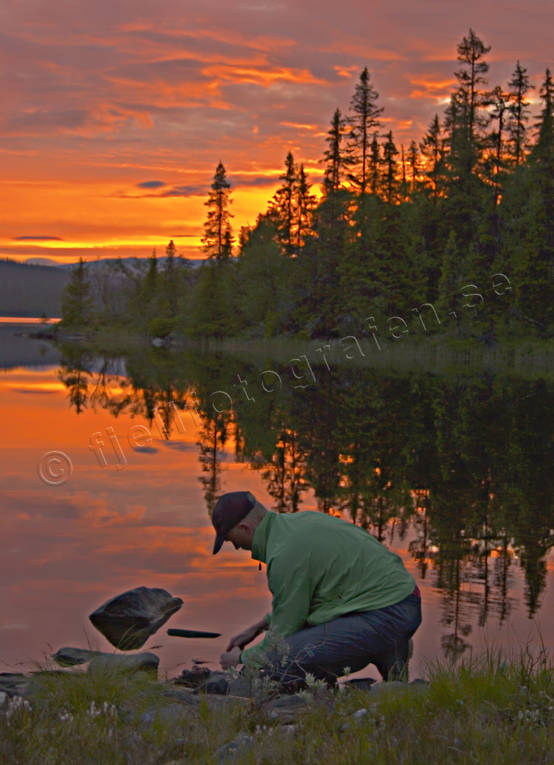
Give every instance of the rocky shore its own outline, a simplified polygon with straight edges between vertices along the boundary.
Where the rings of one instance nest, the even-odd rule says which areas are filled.
[[[371,679],[346,681],[339,690],[331,691],[316,683],[312,689],[294,694],[281,695],[274,690],[260,690],[253,687],[251,681],[228,673],[195,667],[183,670],[180,676],[164,681],[158,679],[158,657],[150,652],[129,654],[111,653],[73,647],[62,647],[51,657],[62,669],[44,669],[29,673],[0,673],[0,720],[10,720],[16,713],[32,711],[44,706],[44,685],[85,674],[92,678],[123,678],[140,674],[150,685],[149,691],[156,702],[136,709],[134,705],[117,705],[99,701],[91,707],[91,715],[110,715],[141,727],[164,726],[177,727],[206,712],[236,714],[237,710],[244,715],[244,728],[217,749],[211,760],[222,765],[251,750],[257,744],[247,717],[255,718],[258,733],[266,726],[292,737],[302,725],[303,718],[313,710],[314,700],[323,701],[330,716],[334,713],[337,700],[350,691],[363,692],[368,704],[358,708],[342,723],[345,731],[365,718],[371,705],[386,695],[423,692],[429,684],[424,681],[376,683]],[[60,712],[61,719],[71,721],[75,713],[64,708]]]

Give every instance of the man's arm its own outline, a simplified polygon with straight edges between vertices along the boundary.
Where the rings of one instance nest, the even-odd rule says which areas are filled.
[[[252,641],[262,632],[268,629],[270,618],[269,613],[253,625],[231,639],[224,654],[220,658],[221,665],[223,669],[228,669],[235,666],[240,662],[241,653],[241,649]]]
[[[235,647],[243,648],[255,639],[259,634],[268,629],[269,621],[268,614],[260,620],[234,637],[230,639],[229,643],[226,649],[227,652],[232,650]]]
[[[270,620],[270,627],[283,638],[290,636],[301,629],[304,625],[309,614],[313,590],[310,572],[309,559],[305,554],[304,550],[293,545],[284,553],[272,561],[268,569],[268,584],[273,595],[272,610]],[[267,647],[267,637],[257,645],[243,651],[240,656],[240,662],[245,662],[255,657],[260,659]]]

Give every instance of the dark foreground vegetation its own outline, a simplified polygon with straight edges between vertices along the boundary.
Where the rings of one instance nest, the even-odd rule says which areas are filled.
[[[554,734],[554,681],[551,665],[523,656],[520,660],[507,663],[496,657],[457,668],[431,670],[430,683],[404,686],[392,683],[369,690],[327,691],[315,686],[281,705],[263,694],[253,698],[196,696],[178,691],[179,686],[159,682],[145,674],[68,672],[36,674],[24,695],[5,699],[0,709],[0,761],[14,765],[98,765],[162,765],[192,763],[375,763],[386,765],[405,763],[482,763],[486,765],[540,765],[552,762],[552,738]]]
[[[204,242],[205,263],[196,268],[178,255],[171,241],[164,258],[158,261],[155,254],[138,269],[114,263],[117,286],[90,283],[84,262],[75,270],[63,302],[64,326],[122,326],[150,336],[165,337],[173,333],[193,337],[337,337],[364,332],[370,336],[375,325],[398,344],[410,334],[442,333],[463,338],[477,338],[488,344],[514,337],[551,337],[554,317],[552,296],[554,195],[553,82],[548,68],[539,91],[539,114],[530,115],[531,80],[519,60],[508,83],[491,88],[487,80],[489,47],[471,30],[457,47],[457,87],[442,118],[436,115],[421,142],[398,147],[391,131],[383,133],[378,96],[366,67],[360,75],[346,116],[338,108],[333,115],[322,160],[324,172],[321,197],[313,195],[304,167],[289,152],[278,190],[253,227],[242,228],[236,241],[231,225],[231,186],[221,161],[217,167],[207,202]]]

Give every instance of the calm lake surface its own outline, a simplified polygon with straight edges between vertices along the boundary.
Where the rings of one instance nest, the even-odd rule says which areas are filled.
[[[483,654],[487,647],[538,650],[541,642],[554,654],[554,540],[552,448],[553,382],[537,374],[498,374],[491,370],[402,371],[319,364],[305,356],[283,364],[264,359],[145,348],[114,359],[87,353],[79,345],[56,347],[24,336],[29,329],[3,322],[0,328],[0,406],[2,427],[0,489],[0,672],[28,669],[64,644],[113,650],[88,621],[88,614],[109,597],[135,586],[163,587],[184,599],[184,606],[166,625],[224,633],[218,640],[186,640],[168,637],[164,627],[144,645],[160,654],[163,670],[174,676],[194,658],[217,662],[228,638],[270,609],[265,574],[247,553],[226,545],[217,557],[211,555],[213,536],[207,509],[219,492],[250,489],[265,505],[279,511],[321,510],[360,524],[401,556],[423,592],[424,621],[416,636],[411,675],[423,675],[429,662]],[[379,677],[373,666],[362,673]]]

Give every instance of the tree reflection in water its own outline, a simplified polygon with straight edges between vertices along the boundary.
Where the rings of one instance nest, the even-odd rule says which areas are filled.
[[[552,508],[552,384],[543,379],[527,380],[481,372],[437,375],[421,373],[405,374],[347,367],[324,371],[310,387],[243,395],[236,379],[255,379],[262,369],[281,370],[272,362],[261,368],[228,356],[144,349],[125,356],[126,377],[113,373],[113,360],[105,358],[93,360],[81,350],[66,346],[59,374],[68,390],[70,404],[78,415],[88,405],[105,409],[116,417],[123,411],[145,418],[164,440],[193,423],[197,429],[201,482],[208,511],[221,489],[222,458],[226,449],[234,449],[235,458],[259,471],[277,512],[296,512],[301,508],[303,496],[310,488],[320,511],[339,514],[366,529],[386,544],[409,537],[408,549],[423,580],[431,576],[434,587],[442,593],[442,619],[449,631],[441,639],[446,656],[458,656],[468,649],[472,620],[483,627],[493,612],[501,623],[510,613],[511,568],[517,564],[524,570],[526,611],[531,618],[537,611],[546,580],[546,554],[554,543]]]

